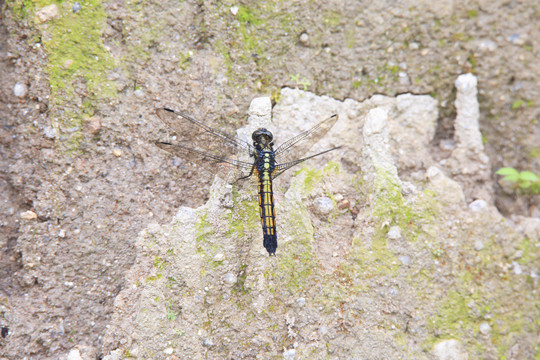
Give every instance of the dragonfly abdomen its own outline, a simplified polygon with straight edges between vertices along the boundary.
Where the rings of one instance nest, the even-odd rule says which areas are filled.
[[[277,240],[275,220],[274,202],[271,175],[274,169],[273,153],[268,152],[263,152],[261,161],[258,166],[259,182],[259,201],[260,211],[263,233],[263,244],[269,253],[270,255],[275,254],[277,247]]]

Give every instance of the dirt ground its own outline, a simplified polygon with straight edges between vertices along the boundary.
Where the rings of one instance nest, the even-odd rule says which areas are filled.
[[[245,122],[247,108],[253,96],[272,95],[275,102],[281,86],[295,87],[340,99],[364,100],[375,94],[429,94],[439,100],[438,139],[441,158],[448,155],[444,140],[452,139],[455,95],[454,81],[458,74],[473,72],[478,78],[481,129],[494,176],[494,202],[504,215],[539,216],[539,196],[518,196],[503,191],[494,172],[503,165],[538,173],[540,166],[540,61],[540,4],[536,1],[459,1],[434,3],[430,1],[371,2],[355,1],[236,2],[192,1],[121,1],[55,2],[58,15],[38,17],[46,1],[1,0],[0,39],[0,216],[1,220],[0,251],[0,358],[55,359],[76,344],[86,344],[97,359],[101,354],[101,339],[110,320],[114,298],[124,286],[124,275],[134,261],[134,242],[139,232],[152,223],[167,223],[180,205],[196,206],[205,202],[213,175],[179,159],[166,156],[150,142],[167,134],[154,113],[162,105],[184,110],[218,128],[235,129]]]

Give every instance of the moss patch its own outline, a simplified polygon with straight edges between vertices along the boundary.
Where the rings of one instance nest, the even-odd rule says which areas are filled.
[[[45,69],[49,77],[50,89],[49,104],[54,127],[58,130],[59,136],[57,144],[61,150],[68,154],[79,152],[81,144],[84,138],[82,131],[83,124],[86,119],[94,115],[99,102],[116,96],[116,89],[114,83],[107,78],[107,74],[112,70],[114,63],[113,59],[103,45],[102,36],[107,16],[103,7],[101,0],[89,0],[82,3],[79,11],[73,12],[73,1],[42,1],[17,0],[10,4],[15,15],[22,18],[29,18],[42,7],[55,3],[58,9],[58,16],[42,24],[36,24],[36,31],[41,31],[41,42],[47,54],[48,62]]]

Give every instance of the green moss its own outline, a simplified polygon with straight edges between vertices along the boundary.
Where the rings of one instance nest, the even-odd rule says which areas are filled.
[[[472,19],[473,18],[477,17],[478,13],[478,11],[476,10],[469,10],[467,13],[468,18]]]
[[[200,219],[196,225],[196,235],[197,233],[196,241],[198,245],[197,249],[199,250],[202,243],[206,242],[206,236],[214,233],[213,232],[212,230],[208,231],[207,229],[210,228],[210,224],[207,219],[208,214],[206,212],[200,216]]]
[[[55,120],[53,124],[57,129],[60,135],[58,145],[68,154],[80,152],[80,145],[84,139],[82,128],[85,119],[93,115],[96,107],[99,102],[116,96],[115,84],[107,79],[107,74],[113,69],[114,61],[104,47],[101,39],[107,16],[100,0],[89,0],[83,4],[82,9],[75,14],[72,10],[73,3],[69,1],[54,1],[58,8],[59,15],[45,24],[36,25],[42,33],[42,44],[47,54],[47,60],[46,71],[49,77],[51,113]],[[53,3],[52,1],[42,1],[17,0],[10,3],[15,16],[27,18],[34,14],[38,9]]]
[[[245,235],[246,231],[254,229],[259,223],[259,205],[257,200],[247,200],[239,201],[239,194],[237,189],[233,188],[233,197],[234,211],[229,213],[228,214],[229,229],[226,236],[236,236],[242,239]]]
[[[518,249],[522,252],[522,256],[518,259],[518,263],[524,265],[532,263],[540,258],[540,247],[530,240],[530,239],[526,237],[522,239],[522,240],[518,247]]]
[[[170,265],[170,262],[163,259],[157,256],[156,256],[153,263],[154,267],[155,267],[160,271],[164,269],[169,265]]]
[[[303,167],[294,174],[297,176],[301,173],[305,173],[304,182],[303,186],[306,193],[312,193],[314,187],[319,183],[326,177],[334,175],[339,173],[341,168],[339,163],[334,161],[330,161],[325,167],[322,171],[306,166]]]
[[[163,275],[159,273],[154,276],[150,276],[145,279],[145,282],[148,283],[154,282],[160,279],[162,279]]]
[[[314,231],[309,218],[309,214],[306,207],[302,204],[298,204],[294,211],[289,212],[286,217],[288,226],[292,235],[292,239],[286,243],[280,243],[281,249],[278,259],[279,260],[278,267],[283,281],[288,288],[296,292],[309,286],[311,282],[307,279],[314,273],[317,263],[314,257],[313,240]]]
[[[60,6],[61,17],[51,20],[49,29],[52,35],[50,39],[43,41],[48,54],[48,71],[50,78],[51,92],[56,96],[60,90],[65,90],[68,94],[74,91],[73,83],[78,80],[84,81],[89,98],[96,98],[111,97],[116,95],[116,90],[113,83],[107,80],[107,72],[112,69],[112,59],[104,47],[101,39],[106,18],[105,11],[100,0],[88,0],[77,14],[70,11],[72,5],[66,2],[64,6]]]
[[[342,16],[340,12],[333,10],[326,10],[323,16],[323,23],[327,25],[332,28],[334,28],[338,27],[341,23]]]

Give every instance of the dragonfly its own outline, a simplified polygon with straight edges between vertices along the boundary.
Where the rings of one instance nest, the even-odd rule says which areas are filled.
[[[155,111],[158,116],[177,136],[176,142],[155,141],[156,146],[172,154],[185,159],[193,163],[215,171],[218,163],[227,164],[230,169],[229,176],[229,182],[233,184],[255,177],[258,183],[258,200],[263,233],[263,244],[270,256],[275,255],[278,246],[277,241],[273,190],[272,185],[274,180],[286,170],[307,160],[340,148],[341,146],[333,147],[305,157],[301,157],[328,132],[338,120],[338,115],[334,114],[313,127],[286,141],[274,149],[274,143],[273,134],[265,128],[259,128],[252,133],[252,143],[235,136],[211,127],[199,121],[184,113],[167,108],[160,108]]]

